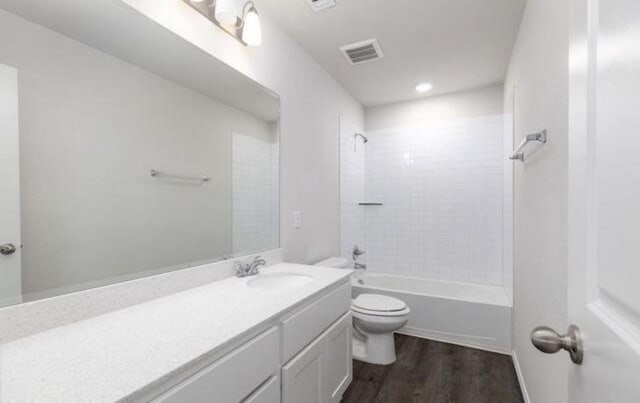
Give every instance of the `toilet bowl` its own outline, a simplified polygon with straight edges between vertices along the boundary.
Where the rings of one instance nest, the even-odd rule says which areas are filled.
[[[388,296],[377,294],[361,294],[352,300],[351,309],[353,317],[353,335],[352,339],[353,347],[353,357],[358,360],[374,364],[387,365],[395,362],[394,332],[403,327],[407,322],[410,310],[404,301]],[[318,266],[337,268],[350,268],[349,259],[333,257],[314,264]]]
[[[352,300],[351,308],[354,329],[353,338],[353,355],[355,359],[374,364],[387,365],[392,363],[396,360],[394,340],[394,332],[400,329],[407,323],[410,310],[403,301],[387,296],[376,294],[361,294]]]

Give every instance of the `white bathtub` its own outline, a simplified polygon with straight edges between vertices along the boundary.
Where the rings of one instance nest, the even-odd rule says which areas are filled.
[[[397,333],[399,333],[509,354],[511,350],[510,344],[511,320],[511,304],[503,288],[496,286],[414,278],[374,273],[365,273],[352,277],[353,297],[363,293],[377,293],[391,296],[404,300],[411,309],[408,324]]]

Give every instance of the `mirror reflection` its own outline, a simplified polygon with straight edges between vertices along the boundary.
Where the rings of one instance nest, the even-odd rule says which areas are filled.
[[[5,122],[15,119],[18,130],[2,130],[1,141],[17,146],[4,148],[0,168],[10,178],[19,178],[19,187],[1,189],[0,206],[13,213],[1,219],[4,229],[0,241],[21,245],[11,257],[13,265],[3,269],[0,305],[8,305],[181,268],[278,247],[278,99],[273,94],[203,52],[166,37],[172,53],[182,52],[192,58],[176,61],[178,68],[160,74],[152,69],[154,61],[137,59],[133,63],[120,56],[117,48],[105,51],[80,35],[72,38],[48,27],[45,20],[0,10],[0,81]],[[164,41],[157,29],[144,30],[145,22],[138,21],[142,40]],[[120,54],[131,54],[137,39],[133,38]],[[200,92],[191,88],[211,88]],[[186,67],[198,64],[199,70]]]

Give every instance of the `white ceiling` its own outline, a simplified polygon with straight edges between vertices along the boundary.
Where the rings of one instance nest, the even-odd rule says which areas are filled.
[[[520,22],[525,0],[336,0],[336,7],[317,13],[313,12],[306,0],[261,0],[258,5],[280,24],[292,36],[348,91],[366,107],[407,100],[426,96],[415,92],[415,85],[421,82],[431,82],[434,88],[425,95],[430,96],[481,87],[502,82]],[[356,66],[351,66],[339,50],[340,46],[372,38],[378,39],[385,57],[381,60]]]

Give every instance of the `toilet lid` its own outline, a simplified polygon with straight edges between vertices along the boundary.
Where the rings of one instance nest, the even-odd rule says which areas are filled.
[[[377,294],[360,294],[353,300],[352,305],[358,308],[369,311],[386,312],[391,312],[400,311],[406,308],[406,304],[401,300],[388,296]]]

